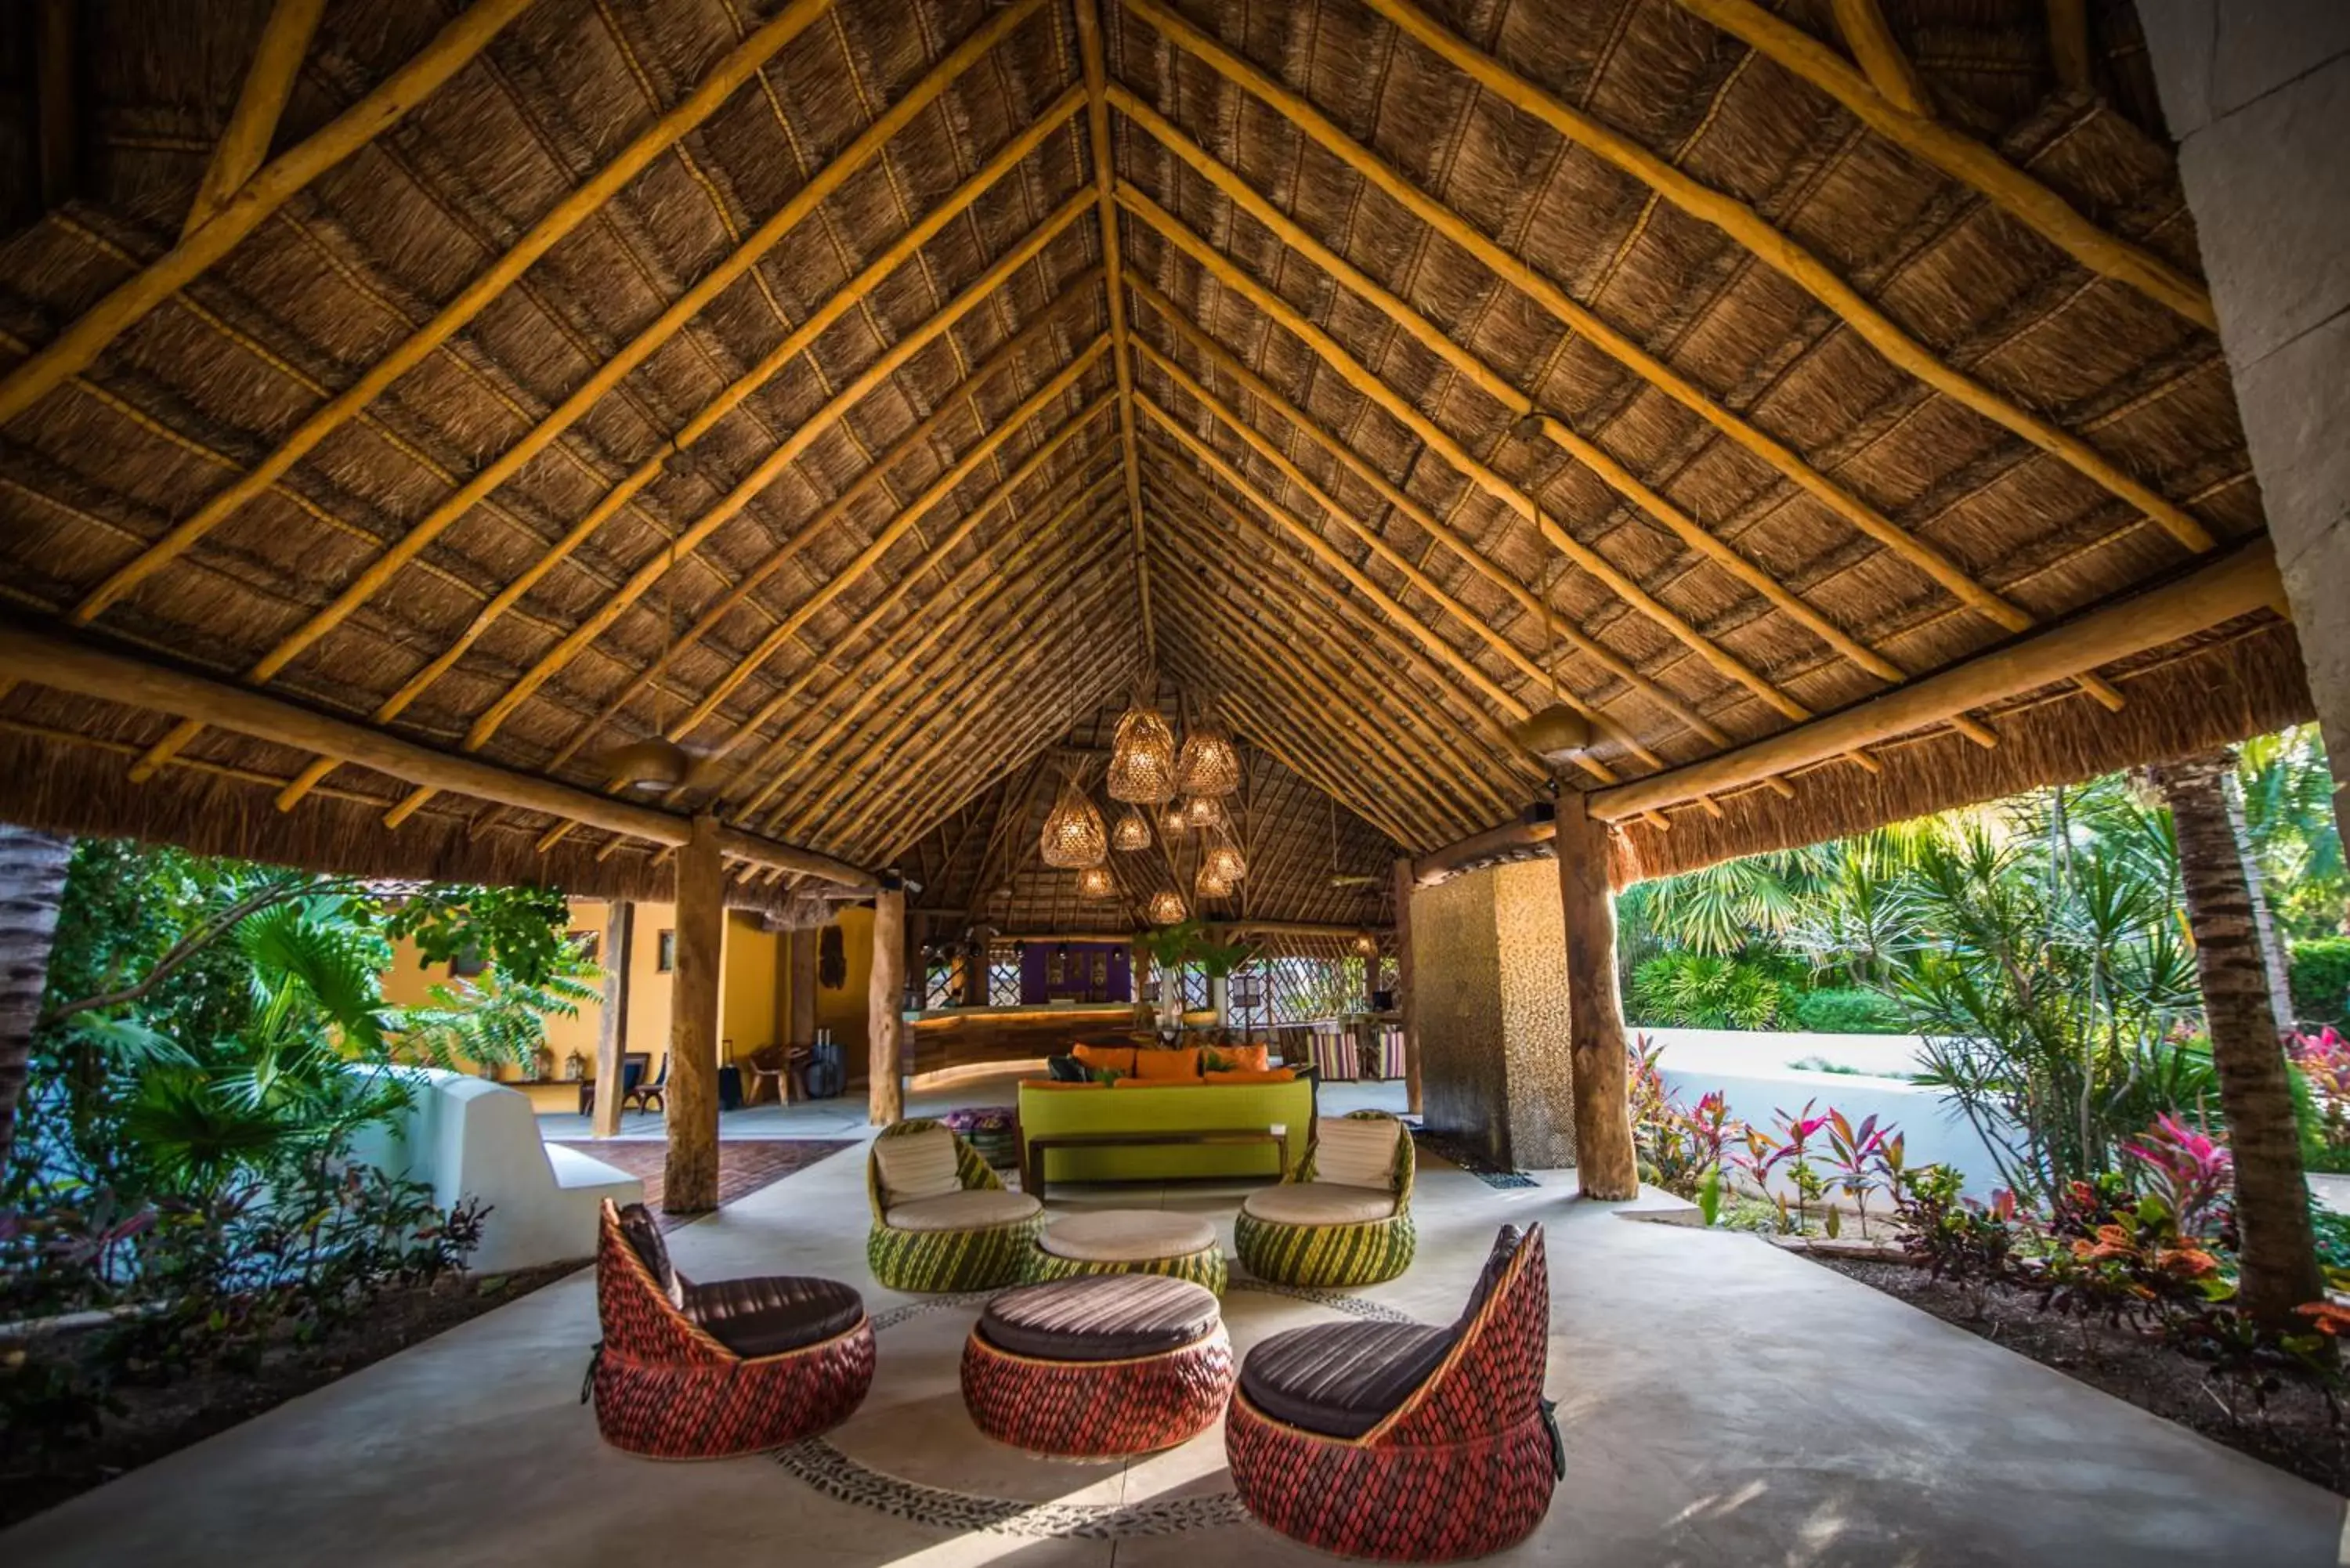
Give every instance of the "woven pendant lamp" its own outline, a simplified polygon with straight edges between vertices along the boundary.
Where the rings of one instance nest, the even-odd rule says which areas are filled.
[[[1245,860],[1236,846],[1220,836],[1208,849],[1201,864],[1201,877],[1210,877],[1228,886],[1245,877],[1247,871]]]
[[[1183,898],[1173,889],[1162,889],[1152,897],[1146,912],[1152,924],[1171,925],[1180,921],[1185,918],[1187,911]]]
[[[1175,772],[1176,787],[1184,795],[1212,799],[1233,794],[1242,784],[1242,763],[1234,742],[1211,719],[1203,718],[1191,724],[1182,741]]]
[[[1079,869],[1076,880],[1079,898],[1090,900],[1107,899],[1115,896],[1117,889],[1114,878],[1107,866],[1095,866]]]
[[[1182,811],[1187,827],[1203,830],[1222,826],[1224,817],[1219,804],[1213,797],[1195,796],[1185,801]]]
[[[1073,776],[1066,778],[1055,805],[1045,819],[1040,838],[1040,854],[1047,866],[1063,868],[1080,868],[1103,865],[1108,854],[1107,834],[1101,815]]]
[[[1184,808],[1179,804],[1169,806],[1158,815],[1158,824],[1161,834],[1170,843],[1183,835],[1190,826]]]
[[[1139,699],[1118,722],[1106,784],[1111,798],[1124,803],[1155,805],[1174,798],[1177,750],[1173,730],[1156,708]]]
[[[1154,843],[1150,823],[1139,809],[1129,806],[1112,827],[1111,843],[1113,849],[1129,852],[1147,850]]]
[[[1228,879],[1216,876],[1214,865],[1209,863],[1202,865],[1195,879],[1195,891],[1201,899],[1216,899],[1229,897],[1233,890],[1232,883]]]

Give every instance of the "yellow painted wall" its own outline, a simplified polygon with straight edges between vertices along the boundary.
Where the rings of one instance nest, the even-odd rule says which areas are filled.
[[[868,989],[871,967],[873,910],[864,908],[842,909],[837,919],[847,966],[846,981],[837,990],[818,985],[816,1020],[819,1029],[828,1029],[842,1051],[844,1065],[849,1081],[862,1082],[866,1075],[868,1010]]]
[[[393,961],[380,978],[385,1002],[396,1005],[419,1005],[430,1002],[430,986],[450,981],[450,966],[445,962],[423,968],[412,940],[397,943]],[[562,1076],[566,1056],[577,1050],[591,1075],[603,1010],[599,1002],[584,1002],[577,1017],[550,1016],[546,1035],[556,1060],[555,1075]],[[599,900],[570,899],[570,929],[605,931],[608,920],[607,907]],[[510,1066],[501,1070],[500,1077],[510,1079],[525,1075]],[[485,971],[482,979],[494,978],[493,971]]]
[[[658,1074],[667,1053],[671,1011],[671,976],[658,970],[659,933],[675,928],[674,904],[640,902],[634,906],[628,999],[628,1052],[649,1054],[648,1080]]]
[[[785,1022],[780,1011],[784,997],[782,970],[786,959],[784,939],[763,929],[756,916],[730,910],[722,938],[720,1028],[722,1060],[727,1055],[726,1042],[732,1041],[732,1057],[741,1059],[782,1039]]]

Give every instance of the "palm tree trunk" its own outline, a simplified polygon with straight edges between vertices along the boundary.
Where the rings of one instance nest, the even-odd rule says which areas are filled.
[[[2233,1155],[2236,1206],[2241,1240],[2239,1303],[2253,1323],[2275,1331],[2306,1326],[2293,1310],[2323,1294],[2291,1092],[2266,967],[2259,950],[2241,841],[2234,831],[2224,787],[2233,758],[2222,751],[2155,767],[2151,775],[2173,813],[2186,902],[2222,1106]]]
[[[42,1004],[51,948],[71,854],[71,840],[0,824],[0,1171],[5,1171],[13,1144],[17,1110],[26,1081],[31,1035]]]

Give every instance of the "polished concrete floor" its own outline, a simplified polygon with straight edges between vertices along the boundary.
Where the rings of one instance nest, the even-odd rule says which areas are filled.
[[[1042,1462],[986,1442],[970,1426],[956,1394],[956,1355],[977,1309],[969,1301],[923,1302],[872,1288],[863,1260],[863,1151],[854,1147],[671,1237],[688,1272],[811,1272],[859,1282],[880,1326],[879,1372],[867,1405],[830,1438],[772,1458],[681,1466],[639,1462],[602,1448],[577,1393],[597,1330],[591,1278],[572,1278],[0,1535],[0,1563],[337,1568],[400,1564],[727,1565],[1201,1568],[1324,1561],[1236,1515],[1218,1433],[1126,1466]],[[1498,1223],[1541,1220],[1548,1229],[1555,1317],[1548,1380],[1567,1441],[1568,1472],[1538,1533],[1499,1561],[1565,1564],[2238,1564],[2271,1568],[2337,1563],[2343,1502],[1752,1238],[1633,1220],[1573,1199],[1571,1173],[1546,1173],[1537,1188],[1499,1191],[1451,1168],[1424,1167],[1417,1200],[1422,1251],[1406,1277],[1357,1297],[1436,1321],[1454,1314]],[[1194,1185],[1055,1192],[1055,1206],[1166,1205],[1229,1218],[1242,1189]],[[1240,1345],[1338,1309],[1235,1283],[1225,1312]]]

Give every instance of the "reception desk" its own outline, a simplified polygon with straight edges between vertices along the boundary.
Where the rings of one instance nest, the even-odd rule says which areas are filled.
[[[1065,1054],[1080,1040],[1121,1036],[1131,1028],[1135,1009],[1128,1002],[951,1008],[904,1013],[906,1039],[911,1052],[910,1072],[918,1077],[984,1064],[1040,1060],[1049,1055]]]

